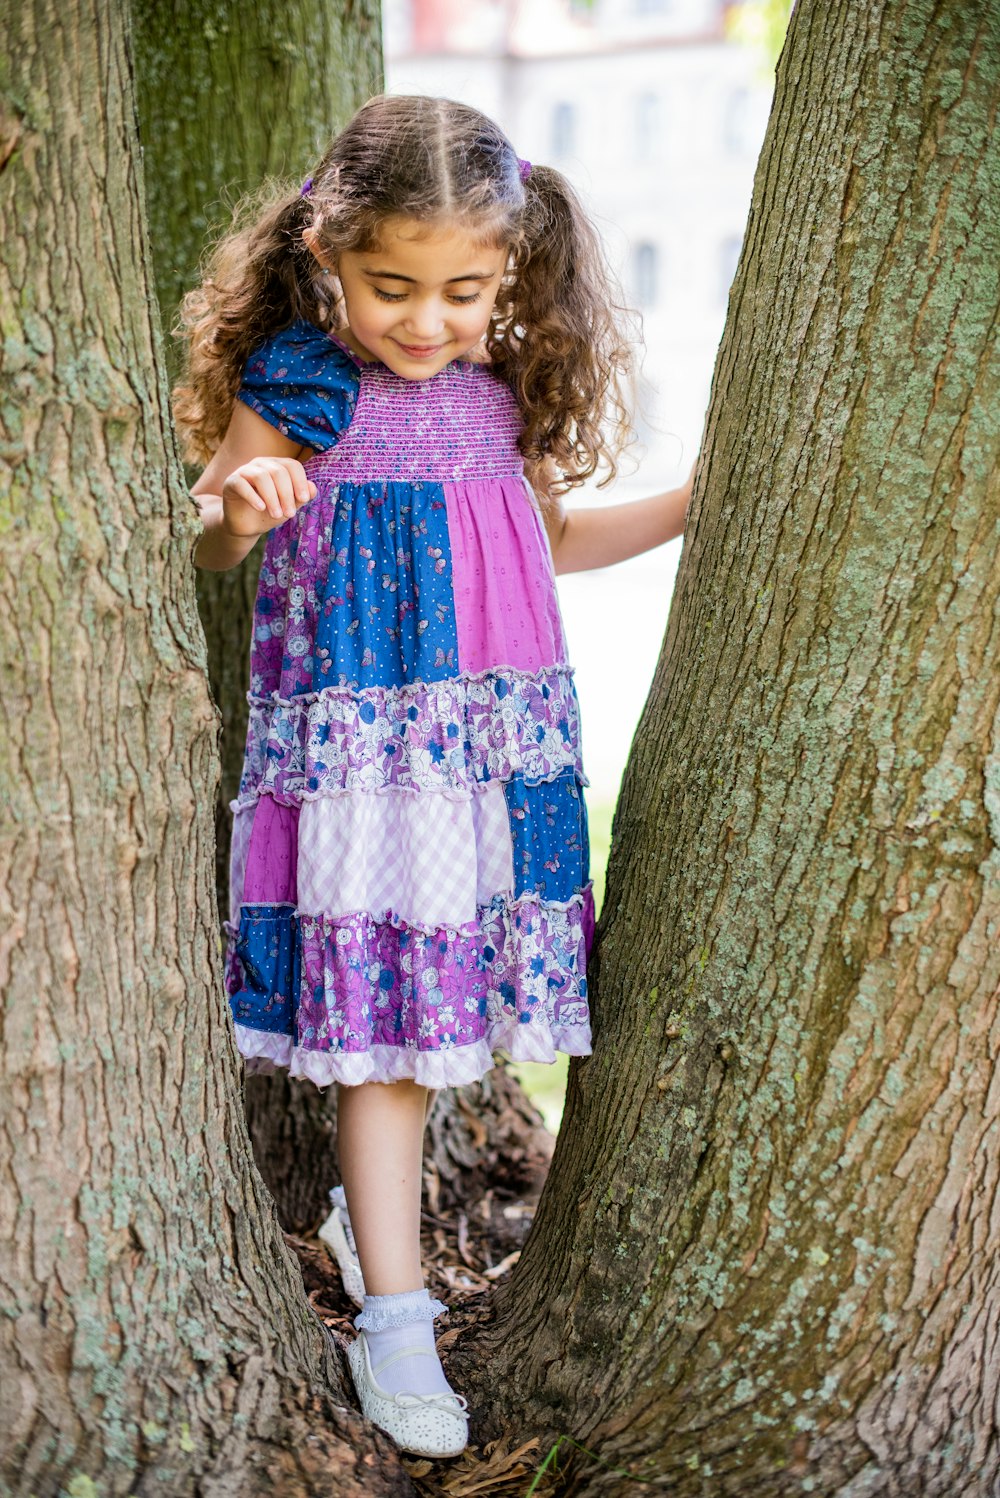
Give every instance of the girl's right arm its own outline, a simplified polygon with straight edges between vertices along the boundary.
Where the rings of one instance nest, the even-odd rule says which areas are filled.
[[[302,463],[313,451],[286,437],[241,401],[236,402],[225,438],[190,492],[197,500],[205,529],[194,550],[195,565],[210,570],[227,570],[243,560],[260,536],[281,524],[317,494],[316,487],[306,476]]]

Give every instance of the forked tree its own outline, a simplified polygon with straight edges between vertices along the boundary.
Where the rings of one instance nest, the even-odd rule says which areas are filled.
[[[623,791],[598,960],[596,1055],[575,1067],[556,1162],[527,1254],[468,1357],[463,1383],[488,1418],[528,1432],[574,1435],[608,1462],[675,1495],[989,1495],[1000,1477],[996,1430],[998,929],[1000,900],[998,357],[1000,20],[989,0],[800,1],[786,47],[716,378],[696,499],[665,648]],[[395,1458],[335,1404],[338,1374],[250,1161],[218,968],[212,889],[214,733],[189,572],[191,528],[170,441],[149,292],[128,70],[118,5],[49,8],[31,0],[8,18],[10,74],[3,79],[3,501],[4,823],[0,845],[5,1009],[0,1154],[3,1478],[13,1493],[48,1495],[89,1477],[101,1492],[201,1493],[407,1491]],[[585,1461],[566,1484],[579,1494],[649,1490]]]
[[[695,498],[665,645],[621,793],[598,954],[595,1055],[572,1066],[566,1115],[533,1233],[488,1334],[470,1347],[465,1385],[497,1418],[576,1437],[605,1461],[681,1498],[821,1494],[826,1498],[986,1498],[999,1490],[1000,1110],[1000,538],[1000,12],[990,0],[799,0],[787,38],[715,378]],[[650,1489],[581,1457],[567,1491],[635,1495]]]

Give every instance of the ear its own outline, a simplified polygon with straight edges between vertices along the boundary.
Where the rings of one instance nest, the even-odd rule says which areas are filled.
[[[332,271],[336,268],[324,255],[318,247],[319,237],[316,229],[311,225],[302,230],[302,240],[322,268]]]

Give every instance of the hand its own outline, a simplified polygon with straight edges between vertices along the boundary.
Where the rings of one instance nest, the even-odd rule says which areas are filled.
[[[225,479],[222,489],[223,529],[233,537],[256,536],[267,532],[296,514],[301,507],[315,497],[318,489],[307,477],[303,465],[297,459],[269,456],[255,459],[239,467]]]

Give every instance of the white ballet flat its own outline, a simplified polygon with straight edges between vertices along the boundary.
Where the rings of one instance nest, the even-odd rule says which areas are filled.
[[[372,1369],[366,1335],[361,1331],[349,1346],[347,1355],[362,1411],[370,1421],[388,1434],[402,1450],[427,1457],[438,1458],[458,1456],[468,1444],[467,1401],[461,1396],[451,1393],[424,1395],[388,1392],[377,1383]],[[390,1361],[419,1354],[431,1355],[426,1348],[412,1348],[397,1353]]]
[[[318,1236],[330,1249],[338,1265],[345,1293],[354,1304],[361,1308],[366,1293],[360,1263],[347,1237],[339,1206],[334,1202],[333,1210],[318,1231]],[[335,1199],[331,1191],[331,1200]]]

